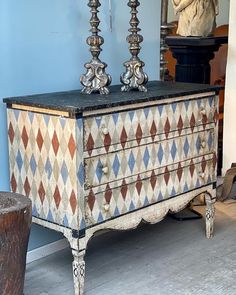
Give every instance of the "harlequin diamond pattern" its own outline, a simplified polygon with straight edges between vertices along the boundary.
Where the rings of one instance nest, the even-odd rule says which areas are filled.
[[[87,210],[90,224],[96,224],[112,218],[140,208],[175,196],[193,189],[196,189],[200,187],[211,183],[215,181],[215,177],[214,164],[212,159],[206,161],[204,157],[200,160],[203,162],[192,161],[190,166],[184,166],[184,163],[179,163],[176,170],[170,170],[166,167],[163,174],[155,175],[155,172],[153,171],[150,178],[146,179],[141,179],[140,175],[138,174],[135,181],[127,186],[125,179],[123,179],[123,186],[113,189],[109,188],[109,192],[106,191],[102,193],[95,194],[91,188],[88,197]],[[109,206],[109,210],[104,210],[105,204]],[[205,174],[204,178],[199,177],[203,171]],[[107,198],[107,193],[109,194],[109,198]],[[204,171],[202,167],[204,164]]]
[[[216,121],[215,117],[217,112],[216,106],[215,97],[207,97],[209,98],[195,99],[177,102],[173,104],[169,104],[147,107],[133,111],[125,111],[97,117],[90,117],[85,119],[85,149],[88,150],[89,155],[106,152],[121,149],[128,148],[130,144],[139,145],[147,143],[148,140],[159,140],[162,133],[165,139],[170,137],[171,133],[175,132],[175,136],[182,134],[186,128],[191,128],[192,132],[196,129],[198,125],[212,123]],[[105,137],[100,130],[101,126],[105,126],[109,132]],[[204,109],[207,114],[203,116],[200,111]],[[129,143],[126,141],[129,137]],[[99,124],[97,123],[99,119]]]
[[[213,129],[195,133],[191,133],[186,136],[181,136],[160,142],[142,146],[136,146],[135,148],[123,150],[115,153],[104,154],[98,157],[93,157],[85,159],[86,167],[85,165],[86,177],[90,185],[97,186],[108,182],[112,182],[118,179],[122,179],[140,173],[140,171],[152,170],[162,166],[169,165],[189,158],[193,158],[213,151],[214,145],[214,136]],[[201,141],[207,142],[205,148],[201,148]],[[103,173],[103,168],[104,166],[108,168],[108,173]]]
[[[77,150],[76,144],[76,140],[81,141],[78,147],[82,145],[82,123],[72,119],[65,118],[22,111],[17,111],[8,109],[9,135],[9,149],[10,159],[11,181],[12,191],[20,193],[28,196],[32,199],[33,207],[33,215],[55,223],[73,228],[78,229],[78,211],[80,214],[80,226],[84,223],[83,220],[82,208],[78,208],[77,195],[82,190],[83,184],[83,168],[79,162],[82,158],[80,153],[84,151]],[[77,170],[78,168],[81,179],[77,179]]]

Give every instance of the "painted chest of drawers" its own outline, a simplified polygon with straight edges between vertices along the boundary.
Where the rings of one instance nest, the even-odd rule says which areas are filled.
[[[121,230],[134,228],[143,220],[150,223],[159,222],[169,211],[177,212],[184,208],[192,199],[201,194],[205,194],[206,202],[206,227],[207,237],[211,237],[213,230],[217,151],[218,88],[205,85],[175,83],[151,82],[148,86],[149,91],[145,93],[134,92],[121,93],[118,86],[111,87],[111,94],[107,96],[94,95],[88,96],[76,91],[4,99],[7,104],[9,147],[10,179],[12,191],[30,196],[33,206],[33,221],[46,227],[62,232],[69,241],[74,258],[73,267],[75,294],[83,294],[85,269],[84,257],[88,240],[98,231],[104,229],[114,229]]]

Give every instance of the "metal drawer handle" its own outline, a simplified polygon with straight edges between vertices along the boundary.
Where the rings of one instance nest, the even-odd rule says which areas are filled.
[[[203,107],[201,107],[200,114],[203,116],[207,115],[206,114],[206,109]]]
[[[108,212],[110,208],[110,206],[107,202],[105,205],[104,203],[103,209],[104,207],[104,211]]]
[[[206,141],[204,140],[202,140],[200,145],[203,150],[206,146]]]
[[[101,128],[103,135],[108,135],[109,133],[109,131],[107,127],[104,126]]]
[[[107,174],[109,170],[107,166],[103,167],[102,168],[102,172],[105,174]]]
[[[203,180],[205,180],[205,176],[206,176],[204,172],[200,172],[199,175],[199,177]]]

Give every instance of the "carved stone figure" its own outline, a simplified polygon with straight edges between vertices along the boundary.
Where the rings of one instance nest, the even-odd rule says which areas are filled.
[[[212,34],[216,26],[215,20],[219,10],[218,0],[172,0],[174,8],[176,14],[179,14],[179,20],[177,33],[182,36],[200,36],[204,37],[208,36]]]

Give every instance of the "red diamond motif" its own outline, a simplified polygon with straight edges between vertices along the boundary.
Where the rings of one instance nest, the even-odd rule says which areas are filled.
[[[58,186],[56,186],[53,197],[57,208],[57,210],[59,206],[61,201],[61,197],[60,192]]]
[[[109,133],[105,135],[104,138],[104,145],[106,152],[108,152],[111,145],[111,138],[110,133]]]
[[[157,131],[157,128],[154,120],[153,120],[150,131],[151,136],[153,141],[154,141]]]
[[[195,166],[192,159],[191,158],[189,170],[191,175],[192,178],[194,173],[195,167]]]
[[[127,191],[128,191],[128,187],[126,183],[125,179],[123,179],[121,189],[121,194],[124,200],[126,199]]]
[[[120,137],[120,140],[123,150],[125,146],[128,138],[126,131],[127,130],[123,127]]]
[[[43,144],[43,139],[40,129],[38,129],[37,139],[36,137],[36,139],[39,150],[41,151]]]
[[[166,137],[167,139],[170,131],[171,126],[170,125],[169,119],[167,118],[164,128],[165,133]]]
[[[29,194],[31,189],[28,179],[28,177],[26,177],[24,184],[24,189],[26,196],[30,197],[29,196]]]
[[[141,141],[142,137],[143,134],[142,129],[139,123],[136,131],[136,140],[138,144],[139,145]]]
[[[21,137],[22,138],[25,149],[26,149],[28,142],[28,136],[25,126],[24,126]]]
[[[76,149],[76,145],[73,135],[71,134],[68,144],[69,151],[72,159],[74,158],[74,156]],[[57,149],[58,151],[58,147],[59,147],[58,145]],[[54,151],[55,153],[55,150]]]
[[[155,173],[153,169],[150,180],[153,191],[154,190],[156,185],[157,179],[157,175],[156,177]]]
[[[74,215],[77,207],[77,200],[74,190],[72,190],[70,197],[70,205],[73,213]]]
[[[202,122],[205,126],[206,123],[207,125],[208,119],[206,114],[202,114]]]
[[[194,114],[192,112],[192,115],[190,121],[190,125],[192,132],[193,132],[196,122]]]
[[[87,200],[88,204],[88,205],[91,211],[92,211],[94,206],[95,200],[95,196],[92,189],[91,189],[88,196],[88,202]]]
[[[136,184],[136,189],[139,195],[140,195],[140,194],[142,187],[142,182],[139,175],[138,176]]]
[[[38,194],[42,204],[43,204],[45,197],[45,193],[46,195],[45,190],[42,182],[41,180],[40,185],[38,190]]]
[[[182,118],[182,116],[180,115],[177,126],[179,132],[179,136],[182,132],[183,126],[184,126]]]
[[[206,168],[207,162],[205,158],[204,156],[201,163],[202,170],[204,173]]]
[[[12,125],[10,121],[8,132],[9,138],[12,145],[13,142],[15,133],[14,132],[13,126]]]
[[[58,138],[55,130],[53,135],[52,142],[52,146],[55,154],[56,156],[59,148],[59,143]]]
[[[177,175],[180,183],[182,177],[183,171],[183,167],[182,169],[181,163],[178,164]]]
[[[167,167],[165,168],[164,177],[166,184],[167,185],[169,181],[170,177],[170,173]]]
[[[109,204],[112,196],[112,191],[109,185],[110,184],[107,184],[105,194],[105,199],[108,204]]]
[[[11,188],[14,193],[16,192],[17,186],[16,180],[13,172],[11,178],[11,179],[10,183],[11,181]]]
[[[219,114],[217,110],[215,110],[214,115],[214,121],[216,125],[219,119]]]
[[[93,148],[94,150],[94,141],[92,136],[91,133],[90,133],[88,137],[87,143],[86,148],[87,146],[87,150],[90,156],[92,153]]]

